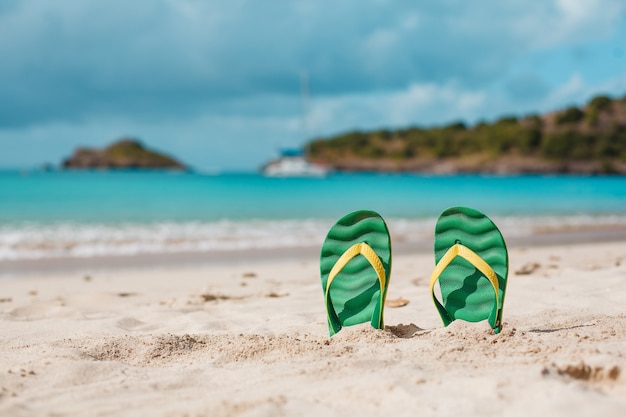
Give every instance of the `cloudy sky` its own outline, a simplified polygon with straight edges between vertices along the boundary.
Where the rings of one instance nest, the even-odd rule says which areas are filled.
[[[327,136],[353,129],[393,128],[414,125],[428,126],[460,120],[471,123],[510,114],[521,115],[583,104],[598,93],[619,97],[626,95],[626,0],[467,1],[449,0],[422,2],[411,0],[106,0],[0,0],[0,167],[33,167],[45,162],[58,163],[77,146],[102,146],[122,136],[138,137],[151,147],[166,151],[201,170],[254,170],[283,147],[298,147],[312,137]],[[308,79],[308,94],[302,93],[302,79]]]

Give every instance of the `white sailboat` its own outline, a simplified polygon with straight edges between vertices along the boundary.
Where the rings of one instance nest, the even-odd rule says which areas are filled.
[[[297,149],[284,149],[278,158],[271,161],[262,167],[262,171],[264,175],[271,177],[324,177],[329,174],[331,170],[328,167],[321,164],[312,163],[307,160],[304,151]],[[303,117],[302,118],[302,129],[306,138],[307,132],[307,119],[309,94],[308,81],[308,74],[304,71],[301,76],[301,86],[302,108]]]
[[[271,177],[325,177],[330,171],[327,167],[307,161],[303,152],[298,150],[285,150],[278,159],[271,161],[263,167],[262,172],[263,170],[264,175]]]

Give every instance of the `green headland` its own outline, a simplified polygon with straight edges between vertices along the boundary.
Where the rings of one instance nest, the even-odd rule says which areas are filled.
[[[315,162],[324,163],[339,171],[414,172],[435,173],[489,173],[506,174],[527,173],[626,174],[626,97],[615,99],[600,94],[582,107],[571,107],[541,115],[536,114],[522,117],[511,116],[503,117],[491,123],[484,122],[471,126],[458,122],[432,128],[412,127],[394,130],[354,131],[309,142],[306,147],[308,159]]]

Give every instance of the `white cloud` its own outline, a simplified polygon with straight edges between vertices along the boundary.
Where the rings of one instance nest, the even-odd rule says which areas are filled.
[[[513,21],[514,26],[520,35],[532,41],[529,46],[546,48],[565,43],[572,44],[594,40],[607,36],[616,29],[619,24],[623,23],[626,10],[626,3],[621,0],[555,0],[551,3],[545,2],[536,4],[528,9],[535,13],[522,14],[517,22]]]
[[[476,118],[487,103],[487,95],[481,91],[465,90],[454,84],[438,85],[433,83],[421,84],[414,83],[402,90],[373,94],[355,94],[336,97],[327,97],[316,100],[311,117],[311,124],[317,127],[321,134],[328,135],[334,132],[355,129],[367,129],[400,126],[417,125],[425,126],[446,123],[462,119],[469,120]]]
[[[563,103],[571,100],[575,100],[571,104],[575,104],[575,101],[584,91],[586,87],[583,78],[579,73],[574,73],[564,84],[559,86],[550,93],[546,101],[556,103]]]

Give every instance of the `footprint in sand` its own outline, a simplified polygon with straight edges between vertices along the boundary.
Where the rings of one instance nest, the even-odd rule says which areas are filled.
[[[10,316],[18,320],[38,320],[46,318],[66,316],[71,315],[73,312],[65,308],[63,302],[59,300],[53,300],[51,301],[35,301],[27,305],[15,308],[9,312]]]
[[[130,331],[137,330],[147,330],[154,329],[154,326],[151,326],[144,322],[140,320],[136,319],[132,317],[125,317],[117,321],[116,326],[124,330]]]

